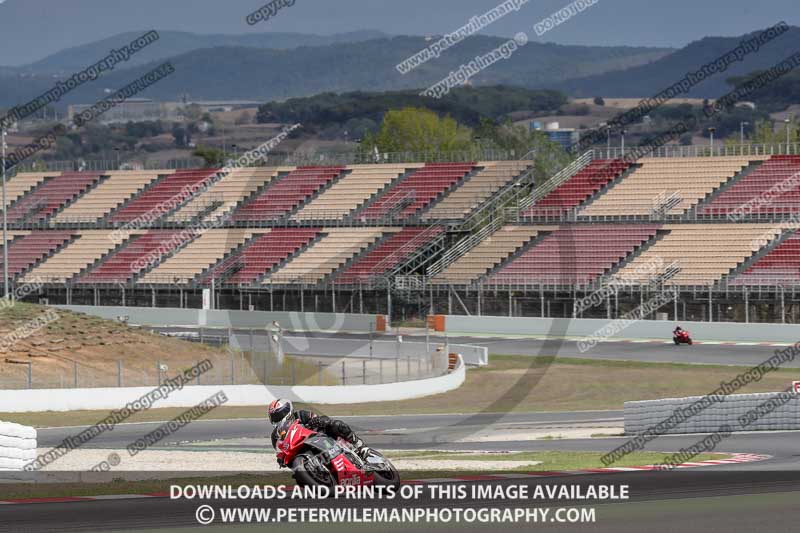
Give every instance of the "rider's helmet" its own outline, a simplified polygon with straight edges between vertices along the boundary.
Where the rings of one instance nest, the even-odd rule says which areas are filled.
[[[677,327],[676,325],[675,331],[682,331],[682,328],[678,325]]]
[[[268,411],[270,422],[274,425],[276,425],[294,413],[293,406],[291,401],[283,399],[276,399],[270,403]]]

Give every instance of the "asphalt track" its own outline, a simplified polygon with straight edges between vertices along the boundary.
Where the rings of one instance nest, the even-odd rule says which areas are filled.
[[[577,340],[554,338],[546,340],[538,338],[508,338],[485,336],[452,336],[447,339],[452,344],[469,344],[487,347],[490,354],[569,357],[576,358],[646,362],[737,365],[752,366],[763,362],[783,347],[754,343],[711,344],[698,340],[701,344],[674,346],[668,334],[665,340],[608,341],[599,343],[587,352],[579,352]],[[369,342],[369,334],[342,334],[299,332],[295,334],[319,338],[337,338],[337,352],[317,353],[312,355],[342,355],[341,349],[353,351]],[[425,342],[425,335],[403,335],[404,340],[410,342]],[[800,368],[800,359],[783,364],[784,368]],[[156,328],[160,331],[192,331],[196,328]],[[441,336],[430,336],[430,343],[445,343],[445,338]],[[248,334],[240,330],[240,340],[244,346],[249,342]],[[394,335],[384,335],[374,339],[393,340]],[[265,336],[255,333],[255,343]]]
[[[754,453],[772,456],[765,461],[670,472],[639,472],[564,478],[554,477],[506,481],[474,481],[483,484],[600,483],[631,484],[631,500],[625,503],[597,503],[598,523],[535,527],[563,531],[634,532],[708,531],[796,531],[800,518],[800,432],[736,433],[720,443],[714,451]],[[622,437],[546,440],[507,440],[500,442],[464,442],[465,438],[479,431],[587,427],[621,424],[622,411],[590,411],[566,413],[534,413],[459,415],[411,415],[376,417],[351,417],[346,419],[377,448],[410,449],[491,450],[535,451],[540,450],[610,451],[628,439]],[[67,531],[152,530],[173,531],[182,528],[198,528],[194,513],[200,502],[163,499],[143,499],[0,506],[0,531]],[[651,343],[602,343],[588,353],[580,354],[574,342],[546,343],[540,340],[455,337],[450,342],[487,345],[492,353],[531,355],[551,355],[639,361],[753,365],[770,357],[777,347],[698,345],[690,347]],[[191,448],[190,444],[225,439],[233,442],[227,449],[236,449],[235,439],[265,439],[269,429],[263,420],[200,420],[180,430],[162,445]],[[102,448],[122,447],[159,426],[155,423],[119,425],[114,431],[100,436],[87,446]],[[520,507],[520,502],[507,499],[449,502],[424,498],[413,505],[428,507]],[[673,452],[698,442],[703,435],[662,436],[645,445],[647,450]],[[417,524],[385,527],[394,531],[452,530],[495,531],[500,525]],[[376,525],[271,525],[253,526],[263,530],[291,529],[296,530],[376,530]],[[64,437],[77,433],[81,428],[42,429],[39,434],[42,447],[57,445]],[[283,507],[286,502],[260,501],[256,502],[233,502],[235,506]],[[207,526],[207,531],[234,531],[235,526]],[[325,507],[324,501],[300,504]],[[366,339],[353,337],[353,343],[363,343]],[[349,503],[357,506],[370,505],[365,502]],[[211,501],[214,508],[225,504]]]

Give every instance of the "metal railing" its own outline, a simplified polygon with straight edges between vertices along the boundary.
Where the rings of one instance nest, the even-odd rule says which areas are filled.
[[[745,157],[751,156],[758,157],[768,157],[772,155],[800,155],[800,143],[748,144],[727,145],[723,143],[715,143],[712,150],[710,143],[706,145],[663,145],[650,152],[647,157],[669,158],[738,156]],[[598,158],[609,159],[621,158],[636,149],[636,146],[630,146],[624,151],[619,147],[602,147],[594,148]]]

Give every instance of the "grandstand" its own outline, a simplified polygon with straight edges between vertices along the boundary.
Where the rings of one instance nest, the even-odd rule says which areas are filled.
[[[477,312],[483,306],[509,302],[509,312],[540,316],[571,316],[574,301],[614,280],[624,282],[626,290],[616,296],[633,305],[658,292],[673,292],[681,303],[664,310],[678,317],[679,306],[685,316],[721,316],[747,299],[781,299],[787,308],[800,302],[800,268],[795,216],[800,210],[800,157],[776,154],[675,157],[648,157],[634,162],[585,153],[548,181],[535,175],[533,161],[421,162],[211,169],[19,173],[8,182],[10,240],[8,246],[11,284],[42,283],[39,296],[54,302],[126,301],[162,305],[185,305],[204,289],[214,287],[219,305],[243,308],[244,304],[273,308],[276,293],[283,306],[295,308],[303,290],[316,291],[317,299],[340,311],[356,293],[384,313],[389,305],[429,310],[442,307],[446,291],[448,312]],[[587,316],[603,316],[612,308],[586,309]]]

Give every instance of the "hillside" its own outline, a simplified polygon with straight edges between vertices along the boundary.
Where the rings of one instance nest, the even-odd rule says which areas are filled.
[[[145,329],[130,327],[125,324],[88,315],[37,305],[17,302],[13,307],[0,308],[0,389],[18,389],[27,387],[28,362],[31,366],[34,389],[73,387],[76,362],[79,387],[117,387],[118,363],[122,364],[123,386],[154,386],[158,384],[158,364],[166,365],[167,369],[161,374],[162,380],[176,376],[208,358],[214,367],[201,376],[201,384],[263,383],[261,375],[266,367],[270,381],[281,382],[290,376],[290,358],[285,359],[281,368],[272,357],[264,364],[265,354],[250,354],[160,335]],[[296,360],[296,376],[299,381],[316,382],[316,368]],[[10,335],[38,319],[43,327],[14,343],[6,342]],[[54,311],[53,320],[43,318]],[[231,378],[232,363],[235,378]]]
[[[325,46],[338,43],[363,41],[386,36],[380,31],[368,30],[323,36],[311,34],[278,32],[238,35],[214,34],[199,34],[186,32],[158,30],[159,40],[131,57],[124,65],[128,67],[140,65],[200,49],[219,47],[247,47],[261,49],[290,49],[302,46]],[[0,67],[0,71],[34,74],[69,74],[87,67],[106,55],[110,49],[117,49],[129,43],[147,31],[120,33],[108,38],[63,50],[30,64],[18,67]]]
[[[137,96],[173,101],[186,92],[194,99],[244,99],[277,100],[326,92],[369,91],[420,89],[435,83],[478,55],[485,54],[505,42],[502,38],[477,36],[467,39],[436,60],[425,64],[405,75],[399,73],[394,66],[428,45],[423,37],[398,37],[339,43],[322,46],[307,46],[286,50],[226,46],[193,50],[168,57],[177,71]],[[498,62],[470,80],[477,85],[547,86],[572,78],[587,76],[651,62],[669,53],[670,49],[654,48],[564,46],[552,44],[529,43],[506,60]],[[120,88],[155,67],[157,63],[115,70],[65,96],[59,104],[92,102],[103,97],[105,88]],[[44,74],[0,77],[0,106],[11,106],[52,86],[52,77]],[[149,47],[160,50],[165,49],[161,41]]]
[[[675,83],[689,72],[694,72],[704,64],[714,60],[738,46],[741,41],[753,37],[756,32],[738,37],[709,37],[693,42],[681,49],[648,64],[567,81],[556,84],[553,88],[560,89],[575,97],[590,97],[599,95],[618,98],[644,98],[655,94]],[[687,94],[680,95],[701,98],[715,98],[731,90],[726,80],[732,77],[745,75],[755,70],[766,69],[781,61],[797,51],[797,43],[800,38],[800,27],[791,27],[788,31],[765,45],[757,52],[749,54],[745,59],[730,66],[727,71],[713,76],[700,83]]]

